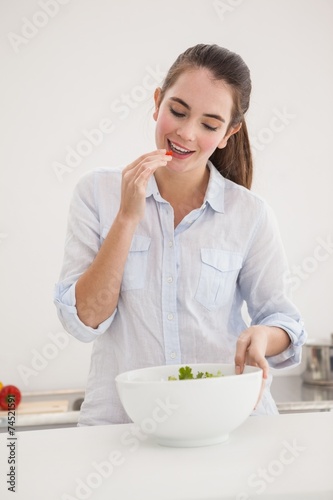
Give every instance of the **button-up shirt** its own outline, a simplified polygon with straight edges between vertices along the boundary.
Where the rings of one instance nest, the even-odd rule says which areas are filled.
[[[55,302],[60,320],[67,331],[83,342],[94,341],[90,373],[78,425],[118,423],[129,421],[119,400],[114,381],[116,375],[127,370],[164,364],[184,364],[204,362],[233,363],[238,335],[251,324],[275,326],[284,329],[290,337],[292,343],[283,353],[268,358],[269,365],[277,369],[300,363],[301,348],[306,336],[299,312],[288,297],[288,267],[274,215],[263,199],[249,190],[225,179],[209,161],[210,179],[202,206],[191,211],[175,228],[173,208],[160,194],[154,176],[150,178],[146,192],[146,207],[144,219],[138,224],[132,240],[123,275],[118,304],[113,314],[95,329],[82,324],[77,314],[75,296],[75,283],[89,266],[102,245],[118,211],[120,202],[121,168],[100,168],[86,174],[81,178],[73,194],[69,216],[64,261],[59,281],[55,288]],[[270,393],[268,383],[263,397],[255,412],[270,414],[278,412]],[[101,291],[99,301],[107,300]]]

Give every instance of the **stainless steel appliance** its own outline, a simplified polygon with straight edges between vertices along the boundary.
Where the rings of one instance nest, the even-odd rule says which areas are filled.
[[[274,376],[271,388],[271,392],[277,404],[278,409],[280,413],[293,413],[302,412],[325,411],[333,411],[333,386],[309,384],[304,381],[303,374],[302,375],[278,376]]]
[[[329,339],[325,339],[311,340],[307,341],[303,348],[303,353],[306,365],[303,374],[303,379],[306,383],[310,384],[326,386],[333,386],[333,333]]]

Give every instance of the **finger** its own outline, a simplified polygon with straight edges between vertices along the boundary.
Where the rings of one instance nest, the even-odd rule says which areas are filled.
[[[256,366],[262,369],[263,371],[263,378],[267,378],[268,377],[269,369],[269,365],[267,361],[266,357],[257,350],[255,348],[252,344],[247,352],[246,363],[252,366]]]
[[[146,162],[142,165],[138,169],[134,176],[133,181],[136,185],[143,183],[147,184],[149,179],[158,168],[165,167],[170,160],[171,162],[172,157],[163,157],[163,158],[150,161],[147,164]]]
[[[263,370],[263,379],[267,379],[268,378],[269,370],[269,366],[267,361],[266,358],[261,358],[261,359],[257,361],[257,365]]]
[[[157,168],[166,166],[167,163],[172,160],[172,157],[165,155],[155,156],[157,155],[147,157],[139,163],[130,169],[124,169],[122,175],[123,175],[123,179],[127,179],[127,183],[132,181],[135,183],[140,176],[143,179],[147,179],[154,173]]]
[[[269,369],[269,365],[265,356],[265,348],[261,342],[257,339],[253,338],[250,346],[247,353],[247,363],[251,365],[260,367],[263,371],[263,377],[265,380],[268,376]]]
[[[262,382],[259,395],[256,403],[254,407],[254,411],[256,409],[258,405],[261,400],[265,389],[266,383],[265,377],[264,379],[263,377]]]
[[[160,150],[155,150],[148,153],[146,153],[142,155],[124,168],[123,171],[128,171],[134,168],[147,158],[156,155],[165,155],[166,151],[166,149],[158,149]]]
[[[141,165],[135,170],[125,172],[123,177],[124,183],[123,187],[124,191],[131,193],[135,196],[137,193],[140,197],[144,195],[147,185],[148,181],[155,171],[158,168],[166,165],[169,160],[160,158],[153,161],[148,162]]]
[[[236,351],[234,360],[235,364],[235,370],[236,374],[239,374],[243,372],[246,359],[247,350],[249,345],[250,339],[251,338],[245,335],[240,335],[236,345]]]
[[[133,179],[135,179],[143,174],[151,175],[157,168],[166,166],[167,163],[172,160],[172,156],[163,155],[158,156],[149,157],[139,164],[136,169],[132,169]]]

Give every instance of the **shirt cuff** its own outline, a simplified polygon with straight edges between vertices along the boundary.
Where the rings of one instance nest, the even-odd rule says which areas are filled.
[[[282,352],[277,355],[266,357],[270,367],[278,369],[287,368],[292,366],[296,366],[301,363],[302,348],[307,336],[302,321],[294,319],[281,313],[276,313],[267,317],[258,324],[269,326],[278,327],[286,331],[290,338],[291,344]]]
[[[113,314],[101,323],[99,324],[97,328],[93,328],[86,325],[80,320],[77,313],[75,291],[76,281],[63,293],[61,285],[55,285],[54,302],[57,309],[58,316],[65,330],[79,340],[83,342],[89,342],[93,341],[107,330],[111,324],[115,316],[117,309],[113,312]]]

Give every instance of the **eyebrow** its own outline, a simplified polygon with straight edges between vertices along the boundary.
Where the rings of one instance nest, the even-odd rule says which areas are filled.
[[[171,97],[170,100],[177,102],[186,108],[186,109],[191,110],[191,108],[186,102],[181,99],[177,97]],[[207,113],[203,115],[203,116],[216,119],[224,123],[225,123],[225,120],[220,115],[214,114],[209,114]]]

